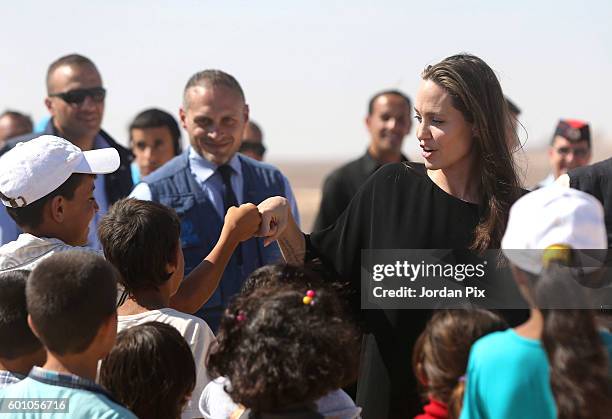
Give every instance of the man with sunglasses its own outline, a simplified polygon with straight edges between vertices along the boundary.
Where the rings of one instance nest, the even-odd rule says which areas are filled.
[[[557,126],[548,150],[549,161],[552,171],[548,176],[537,185],[536,189],[550,185],[560,176],[573,169],[588,165],[591,158],[591,140],[589,124],[583,121],[570,119],[561,119]]]
[[[94,195],[100,209],[90,224],[89,245],[95,248],[100,248],[96,233],[98,222],[112,203],[128,195],[133,186],[130,168],[131,157],[129,151],[120,145],[107,133],[101,129],[106,91],[97,67],[89,58],[76,54],[71,54],[57,59],[49,66],[46,78],[47,94],[45,104],[51,116],[50,120],[42,133],[33,133],[8,140],[7,145],[11,148],[20,142],[27,141],[44,134],[57,136],[67,139],[83,151],[107,148],[115,148],[120,155],[120,165],[118,170],[111,174],[101,175],[96,178]],[[3,244],[16,238],[1,236]]]

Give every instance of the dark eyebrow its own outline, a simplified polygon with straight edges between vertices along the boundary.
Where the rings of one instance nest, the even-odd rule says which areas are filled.
[[[431,116],[441,116],[442,114],[438,112],[437,112],[427,111],[429,112],[425,112],[424,115]],[[419,113],[417,114],[421,115],[421,113],[415,106],[414,111],[415,109],[415,113]]]

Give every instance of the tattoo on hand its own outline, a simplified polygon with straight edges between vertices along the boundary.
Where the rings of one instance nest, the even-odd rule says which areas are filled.
[[[283,257],[287,264],[298,266],[303,265],[304,261],[304,251],[297,251],[290,241],[283,238],[279,238],[278,241]]]

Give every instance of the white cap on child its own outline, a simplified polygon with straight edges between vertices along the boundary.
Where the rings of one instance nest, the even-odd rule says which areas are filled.
[[[597,199],[590,195],[581,191],[556,185],[552,185],[529,193],[516,201],[510,210],[507,227],[501,245],[504,253],[511,263],[528,272],[535,274],[540,274],[543,267],[543,250],[555,245],[566,246],[572,249],[607,249],[607,239],[603,207]]]
[[[2,203],[8,207],[24,207],[52,192],[64,183],[73,173],[96,174],[104,174],[111,173],[118,169],[120,162],[118,151],[112,148],[84,151],[65,139],[50,135],[44,135],[31,140],[20,143],[0,158],[0,190]]]

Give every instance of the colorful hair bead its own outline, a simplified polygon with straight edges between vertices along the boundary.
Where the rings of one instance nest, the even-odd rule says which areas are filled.
[[[304,305],[314,305],[314,303],[315,291],[311,290],[308,290],[302,300]]]
[[[238,322],[242,322],[246,320],[246,315],[244,311],[239,311],[236,317],[236,319]]]
[[[569,265],[571,261],[571,252],[572,248],[565,244],[555,244],[547,247],[544,251],[542,255],[542,263],[544,268],[548,268],[552,261],[558,261],[566,265]]]

